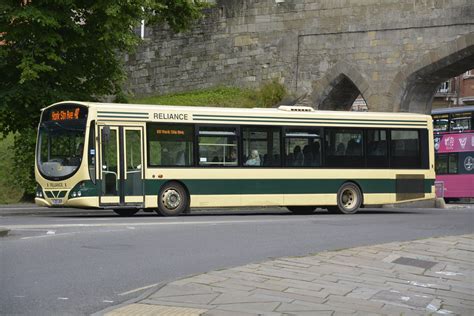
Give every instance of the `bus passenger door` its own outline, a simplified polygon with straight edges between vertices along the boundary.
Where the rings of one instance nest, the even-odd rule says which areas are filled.
[[[143,206],[144,200],[144,181],[143,148],[142,144],[143,136],[143,129],[140,127],[123,127],[124,139],[124,203],[129,206],[130,204]]]
[[[101,187],[100,194],[100,205],[111,205],[109,204],[118,205],[120,202],[120,181],[119,144],[119,127],[103,126],[99,126],[100,134],[99,143],[100,141],[99,174],[99,182]]]
[[[101,206],[125,206],[142,207],[144,202],[144,184],[143,180],[144,176],[143,163],[143,127],[107,126],[99,126],[100,136],[100,160],[99,177],[101,186],[100,203]]]

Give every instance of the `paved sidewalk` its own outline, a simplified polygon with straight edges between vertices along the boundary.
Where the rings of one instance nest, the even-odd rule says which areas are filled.
[[[399,242],[319,253],[304,257],[286,257],[260,263],[205,273],[169,283],[137,302],[106,312],[106,316],[129,315],[350,315],[419,315],[428,314],[439,315],[474,315],[474,234],[468,235],[426,239],[408,242]]]

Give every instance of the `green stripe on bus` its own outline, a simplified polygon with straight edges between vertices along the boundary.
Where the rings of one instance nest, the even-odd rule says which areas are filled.
[[[180,180],[187,188],[191,195],[205,195],[258,194],[332,194],[336,193],[342,184],[348,180],[344,179],[247,179],[230,179],[222,180],[200,179],[185,179]],[[360,185],[364,193],[396,193],[396,179],[360,179],[354,181]],[[146,195],[157,195],[162,185],[169,180],[145,180],[145,191]],[[424,193],[430,193],[435,180],[429,179],[425,179],[424,184]]]
[[[181,181],[189,191],[191,195],[234,195],[243,194],[247,195],[268,194],[335,194],[343,183],[348,179],[182,179]],[[356,179],[351,181],[353,181],[360,185],[364,194],[396,194],[396,179]],[[82,197],[98,196],[101,184],[99,179],[96,184],[89,180],[84,182],[81,188]],[[157,195],[162,185],[171,180],[155,180],[149,179],[145,181],[145,195]],[[434,179],[424,179],[424,193],[431,193],[431,188],[434,184]],[[78,190],[78,185],[70,191],[69,198],[71,198],[71,193]],[[49,191],[45,191],[48,196]]]

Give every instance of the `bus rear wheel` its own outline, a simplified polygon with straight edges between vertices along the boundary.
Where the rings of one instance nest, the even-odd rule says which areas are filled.
[[[302,215],[312,214],[314,212],[315,208],[314,206],[287,206],[287,209],[293,213],[293,214]]]
[[[189,199],[186,191],[182,185],[176,182],[171,182],[164,185],[159,194],[158,199],[158,205],[157,214],[164,216],[177,216],[184,212],[188,211],[189,203]]]
[[[356,213],[361,205],[363,200],[363,196],[361,191],[357,185],[351,182],[347,182],[342,185],[339,189],[337,195],[337,207],[328,207],[328,212],[333,213],[352,214]]]
[[[138,211],[138,209],[114,209],[114,212],[120,216],[125,217],[127,217],[135,215]]]

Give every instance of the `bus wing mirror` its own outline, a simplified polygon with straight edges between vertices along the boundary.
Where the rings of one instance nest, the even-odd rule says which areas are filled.
[[[110,128],[109,126],[105,126],[102,128],[101,135],[101,142],[104,144],[108,143],[110,140]]]

